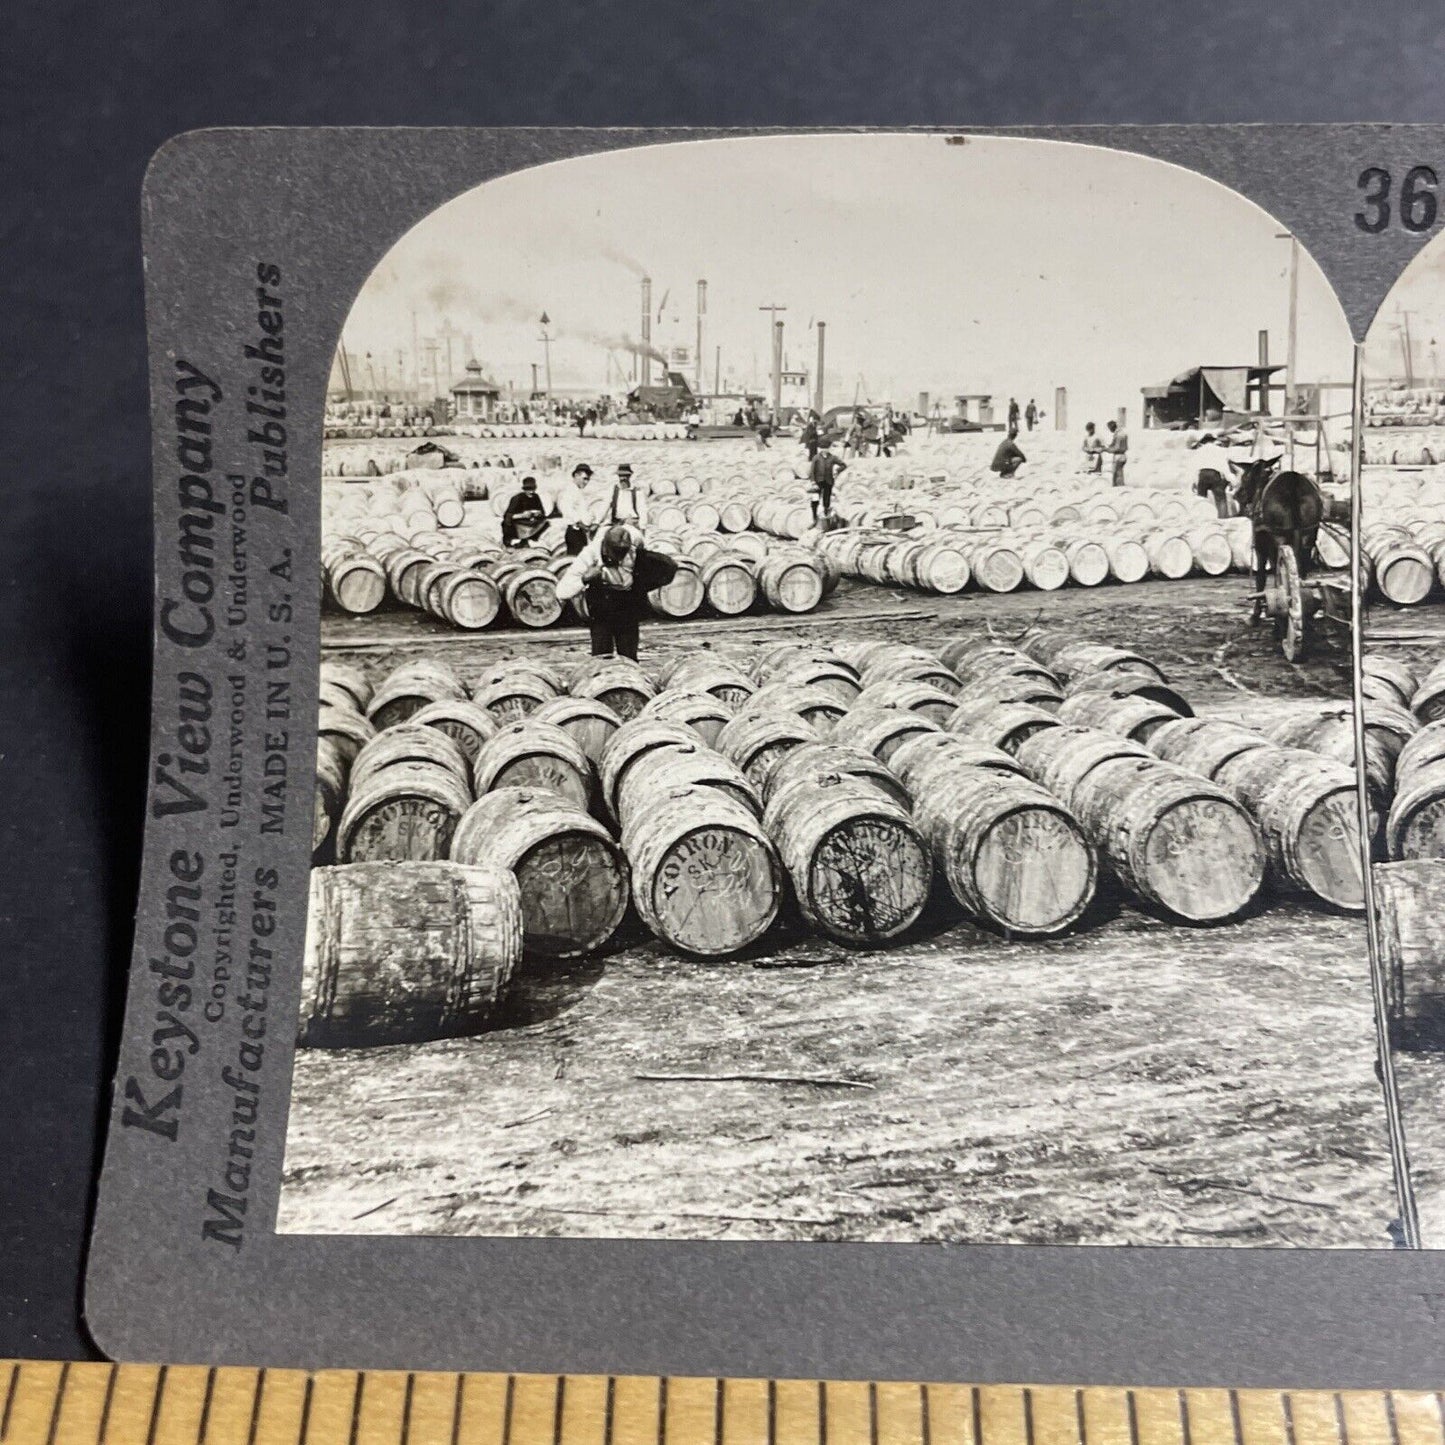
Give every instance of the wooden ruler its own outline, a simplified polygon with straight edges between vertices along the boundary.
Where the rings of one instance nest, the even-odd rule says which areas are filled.
[[[1445,1445],[1445,1402],[1437,1392],[1081,1388],[831,1381],[327,1371],[14,1362],[0,1364],[0,1440],[6,1445],[356,1445],[776,1445]]]

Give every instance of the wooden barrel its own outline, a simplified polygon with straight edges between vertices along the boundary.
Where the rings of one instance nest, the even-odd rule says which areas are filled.
[[[747,808],[717,788],[679,787],[659,796],[631,822],[622,839],[631,870],[634,903],[645,924],[661,940],[681,950],[703,956],[727,956],[760,939],[774,921],[783,895],[783,875],[774,847],[759,822]]]
[[[1267,746],[1245,750],[1219,766],[1214,779],[1244,805],[1260,829],[1271,865],[1278,876],[1342,909],[1363,912],[1365,880],[1354,772],[1349,767],[1307,751]]]
[[[864,685],[895,681],[917,682],[950,696],[958,696],[963,686],[961,679],[950,669],[933,657],[919,658],[902,653],[893,655],[872,658],[861,675]]]
[[[344,863],[431,861],[446,859],[455,825],[472,801],[471,790],[450,766],[435,761],[407,760],[376,769],[369,778],[358,779],[354,768],[348,797],[337,827],[337,859]],[[450,740],[429,729],[421,729],[454,750]]]
[[[928,901],[932,870],[928,847],[904,808],[866,780],[848,773],[827,772],[798,779],[776,790],[764,816],[764,825],[791,880],[800,912],[810,927],[845,943],[871,946],[899,936],[917,921]]]
[[[636,663],[624,658],[597,659],[597,666],[588,666],[571,679],[569,691],[572,696],[594,699],[603,703],[625,722],[637,716],[658,690]]]
[[[509,872],[438,862],[365,863],[312,869],[298,1034],[300,1046],[344,1048],[402,1044],[477,1033],[488,1026],[522,953],[522,922],[518,885]]]
[[[1094,852],[1068,808],[1032,781],[990,768],[977,768],[936,753],[921,776],[913,810],[953,896],[969,914],[1012,932],[1038,935],[1058,932],[1077,920],[1093,897],[1097,870]]]
[[[521,721],[557,695],[556,689],[551,681],[534,671],[521,667],[509,667],[482,678],[473,686],[472,701],[485,710],[500,724]]]
[[[770,556],[758,569],[757,582],[769,605],[776,610],[796,614],[814,611],[822,600],[824,579],[821,569],[812,557],[801,553],[781,552]]]
[[[1028,702],[998,702],[990,697],[979,697],[960,704],[948,724],[948,732],[980,741],[1013,755],[1027,738],[1040,729],[1059,725],[1057,717],[1043,708]]]
[[[530,628],[539,629],[553,626],[562,616],[562,605],[556,594],[557,578],[546,567],[529,567],[518,572],[507,580],[502,590],[510,614],[517,623]]]
[[[1165,529],[1147,533],[1143,539],[1150,570],[1155,576],[1169,580],[1179,580],[1188,576],[1194,568],[1194,555],[1188,540],[1177,532]]]
[[[956,705],[981,701],[992,703],[1023,703],[1049,711],[1057,709],[1063,700],[1062,690],[1057,683],[1042,679],[1030,672],[1001,672],[977,677],[965,684],[955,700]]]
[[[1196,568],[1205,576],[1221,576],[1231,570],[1234,560],[1233,550],[1228,536],[1220,528],[1213,526],[1201,526],[1185,531],[1184,538],[1191,550]]]
[[[1411,786],[1417,772],[1434,764],[1445,757],[1445,718],[1424,725],[1404,744],[1395,761],[1394,782],[1397,791]]]
[[[629,899],[628,869],[620,849],[598,822],[551,791],[505,787],[479,798],[461,819],[450,846],[452,861],[512,872],[519,886],[524,954],[555,959],[575,958],[597,951],[609,941],[623,920]]]
[[[665,688],[677,688],[689,691],[709,693],[731,710],[737,710],[756,690],[756,684],[738,668],[723,660],[704,654],[690,652],[677,658],[663,670],[660,680]]]
[[[1141,759],[1152,756],[1145,747],[1122,735],[1065,725],[1034,732],[1016,747],[1014,755],[1030,777],[1071,807],[1075,789],[1089,773],[1106,762],[1127,758]]]
[[[593,772],[591,764],[577,742],[559,726],[530,718],[504,726],[484,744],[473,765],[474,792],[479,796],[500,787],[517,786],[536,791],[552,791],[585,811],[592,796]]]
[[[1077,585],[1089,587],[1100,585],[1110,577],[1110,557],[1106,547],[1091,538],[1075,538],[1064,543],[1063,549],[1069,568],[1069,575]]]
[[[989,744],[947,731],[912,737],[897,747],[887,766],[903,784],[908,798],[915,799],[928,787],[930,778],[941,768],[972,767],[1018,776],[1026,776],[1023,768],[1012,756]]]
[[[1206,779],[1148,756],[1112,759],[1093,768],[1073,787],[1070,804],[1097,849],[1106,857],[1119,881],[1141,898],[1190,922],[1216,922],[1235,916],[1254,899],[1264,879],[1265,849],[1253,819],[1235,798]]]
[[[346,788],[347,764],[341,750],[331,738],[318,735],[313,810],[312,853],[317,853],[329,839],[336,819],[340,812]]]
[[[1164,723],[1152,731],[1148,739],[1149,749],[1162,760],[1212,779],[1223,765],[1244,753],[1257,750],[1278,751],[1262,733],[1220,720],[1181,717]]]
[[[857,705],[899,709],[918,713],[941,728],[946,727],[957,707],[956,698],[940,689],[921,682],[883,678],[864,687],[857,700]]]
[[[1408,706],[1423,723],[1431,723],[1445,717],[1445,663],[1438,663],[1429,670],[1412,692]]]
[[[365,672],[359,667],[332,659],[325,659],[320,663],[319,676],[321,682],[343,689],[351,697],[351,705],[358,713],[364,713],[371,700],[374,689]]]
[[[667,748],[689,751],[697,748],[700,736],[692,729],[678,721],[639,716],[621,725],[605,747],[598,769],[601,797],[609,811],[616,817],[621,783],[633,765],[650,751]]]
[[[398,600],[414,608],[420,608],[422,604],[419,589],[422,578],[436,560],[430,554],[413,547],[403,547],[392,552],[385,562],[385,568],[387,579],[393,593]]]
[[[1423,733],[1412,740],[1401,757],[1407,764],[1397,771],[1396,791],[1389,810],[1386,826],[1386,845],[1391,860],[1413,860],[1445,857],[1445,748],[1438,732],[1427,736]],[[1420,744],[1420,737],[1426,737],[1426,744]]]
[[[427,704],[447,698],[465,699],[466,691],[453,671],[443,663],[421,661],[403,664],[384,677],[374,693],[368,708],[368,718],[377,729],[384,729],[404,721]]]
[[[872,754],[883,762],[888,763],[897,749],[908,740],[918,736],[941,731],[938,723],[921,713],[891,706],[882,706],[872,703],[857,703],[835,724],[831,735],[834,740],[852,745]]]
[[[361,749],[350,769],[349,782],[353,792],[383,770],[403,764],[429,764],[448,769],[465,787],[470,782],[470,764],[462,750],[453,739],[434,729],[409,722],[382,731]]]
[[[1101,671],[1074,675],[1065,689],[1069,696],[1084,693],[1104,693],[1117,698],[1132,697],[1145,698],[1170,710],[1178,717],[1193,717],[1193,708],[1187,699],[1175,689],[1146,674]]]
[[[906,811],[911,805],[910,795],[896,774],[872,753],[854,745],[837,741],[836,736],[800,744],[787,752],[770,771],[761,788],[765,801],[771,802],[780,789],[816,785],[820,779],[830,776],[849,778],[874,788]]]
[[[500,613],[502,598],[494,581],[482,572],[470,567],[451,566],[434,575],[426,584],[425,600],[428,611],[455,626],[468,630],[478,630],[491,624]]]
[[[753,518],[752,509],[747,502],[739,499],[734,499],[720,503],[718,510],[720,530],[727,533],[739,533],[748,531],[752,524]]]
[[[1440,943],[1440,919],[1445,913],[1445,864],[1436,858],[1376,864],[1372,870],[1378,909],[1378,933],[1387,990],[1387,1006],[1392,1019],[1426,1019],[1437,1028],[1445,1014],[1445,952]]]
[[[715,747],[740,768],[757,789],[765,789],[768,777],[792,749],[818,739],[818,733],[797,714],[784,711],[750,713],[741,713],[731,719],[719,733]]]
[[[1031,586],[1038,590],[1052,591],[1062,588],[1070,578],[1070,561],[1063,549],[1051,542],[1040,540],[1033,540],[1023,544],[1020,550],[1020,558],[1026,578]]]
[[[1116,581],[1130,584],[1139,582],[1149,575],[1150,560],[1147,548],[1139,539],[1122,535],[1112,535],[1101,540],[1108,557],[1110,575]]]
[[[1370,654],[1362,659],[1361,689],[1364,695],[1371,696],[1409,710],[1420,685],[1414,669],[1403,661]]]
[[[1362,534],[1361,545],[1373,564],[1376,588],[1387,600],[1402,606],[1417,605],[1429,596],[1437,581],[1433,560],[1427,551],[1410,540],[1408,532],[1401,528],[1367,527]]]
[[[793,712],[825,735],[848,709],[848,702],[824,684],[796,685],[782,682],[764,684],[739,710],[739,714],[766,712],[778,710]]]
[[[732,717],[734,711],[710,693],[668,687],[659,693],[645,705],[638,717],[653,717],[678,722],[693,729],[711,748],[723,727]]]
[[[953,595],[965,590],[972,577],[967,548],[957,538],[934,537],[925,543],[916,558],[914,566],[920,585],[929,591],[943,595]]]
[[[610,708],[595,699],[566,696],[553,698],[539,706],[531,716],[537,721],[558,725],[577,742],[594,766],[598,768],[608,742],[622,724],[622,719]]]
[[[318,735],[330,739],[349,768],[362,747],[376,735],[376,730],[366,718],[350,709],[322,706],[318,712]]]
[[[1024,566],[1016,550],[1000,542],[978,542],[972,547],[969,558],[973,579],[981,589],[999,594],[1015,591],[1024,579]]]
[[[1412,714],[1372,700],[1364,700],[1361,705],[1365,737],[1363,768],[1368,791],[1376,808],[1386,812],[1394,787],[1396,760],[1406,743],[1420,728]],[[1355,768],[1356,760],[1353,709],[1349,704],[1333,705],[1319,713],[1301,713],[1282,719],[1265,729],[1266,735],[1280,746],[1306,748]]]
[[[333,558],[326,568],[327,592],[335,606],[349,614],[362,615],[375,611],[386,598],[388,585],[386,572],[381,563],[364,550]]]
[[[762,816],[763,802],[758,791],[743,773],[726,757],[694,740],[691,744],[654,748],[638,756],[619,778],[616,790],[616,816],[624,833],[638,814],[646,812],[658,796],[682,788],[705,787],[714,788],[727,795],[758,817]]]
[[[648,606],[658,615],[675,619],[683,619],[695,615],[700,609],[705,597],[705,588],[698,563],[688,558],[675,558],[677,569],[671,582],[647,594]]]
[[[722,616],[739,616],[750,610],[756,603],[758,586],[753,564],[735,552],[720,552],[703,563],[700,574],[706,604],[715,612]]]
[[[1047,668],[1067,685],[1075,676],[1104,671],[1114,671],[1143,674],[1165,683],[1169,679],[1159,667],[1141,655],[1126,649],[1079,640],[1068,633],[1040,632],[1032,634],[1025,640],[1024,650]]]
[[[498,723],[491,712],[471,700],[446,699],[423,707],[409,719],[409,725],[430,727],[437,729],[455,742],[470,764],[477,756],[484,742],[497,731]]]
[[[752,671],[753,680],[759,684],[782,681],[792,682],[815,677],[839,678],[852,684],[847,696],[855,696],[861,685],[858,668],[839,652],[824,648],[807,647],[793,643],[785,643],[767,649],[755,662]],[[808,672],[812,665],[822,668],[821,672]]]
[[[1146,743],[1154,730],[1180,716],[1175,710],[1150,698],[1099,691],[1070,693],[1057,709],[1061,723],[1119,733],[1142,743]]]

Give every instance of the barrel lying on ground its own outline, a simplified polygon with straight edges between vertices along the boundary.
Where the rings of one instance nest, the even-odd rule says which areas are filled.
[[[499,787],[516,786],[556,793],[579,808],[587,808],[593,792],[593,766],[577,742],[560,727],[530,718],[503,728],[484,744],[472,766],[474,790],[478,797]]]
[[[774,847],[756,817],[745,806],[713,787],[695,786],[670,790],[632,818],[621,839],[632,873],[633,897],[639,914],[655,936],[684,951],[703,956],[726,956],[758,940],[775,919],[783,893],[781,869]]]
[[[629,896],[626,865],[619,848],[596,820],[555,793],[506,786],[481,797],[463,816],[452,839],[451,857],[454,862],[512,871],[519,885],[525,953],[541,957],[563,959],[582,956],[605,946],[623,920]]]
[[[456,824],[472,800],[465,757],[451,739],[429,727],[399,725],[381,732],[360,750],[350,770],[348,796],[336,830],[337,859],[342,863],[445,860]]]
[[[312,869],[297,1042],[304,1046],[342,1048],[411,1043],[480,1032],[488,1026],[522,953],[522,917],[518,883],[510,873],[444,862],[374,863]]]
[[[854,772],[809,773],[778,783],[778,777],[799,757],[800,748],[774,775],[774,790],[763,820],[791,880],[801,914],[811,926],[832,937],[851,944],[877,944],[898,936],[916,921],[928,901],[932,864],[926,844],[907,812],[870,779]]]

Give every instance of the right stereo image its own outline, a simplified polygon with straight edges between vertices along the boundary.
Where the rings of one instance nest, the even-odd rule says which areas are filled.
[[[1374,320],[1364,349],[1362,457],[1359,503],[1364,621],[1360,686],[1364,783],[1370,823],[1376,964],[1389,1026],[1391,1075],[1388,1080],[1398,1147],[1404,1150],[1420,1245],[1445,1248],[1445,928],[1441,922],[1445,907],[1445,375],[1441,368],[1441,342],[1445,340],[1445,247],[1438,240],[1423,250],[1400,278]]]

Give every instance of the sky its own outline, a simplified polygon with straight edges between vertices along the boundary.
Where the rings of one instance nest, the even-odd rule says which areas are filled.
[[[708,385],[721,347],[723,389],[766,382],[770,358],[769,303],[783,304],[787,361],[813,370],[817,319],[827,322],[826,404],[961,393],[988,392],[1050,407],[1055,386],[1068,387],[1070,421],[1103,420],[1122,404],[1138,419],[1141,391],[1199,363],[1248,365],[1256,359],[1258,329],[1269,328],[1272,361],[1285,360],[1290,248],[1267,213],[1213,181],[1162,162],[1082,145],[990,136],[952,145],[937,135],[829,136],[708,140],[647,147],[553,163],[486,183],[435,210],[403,237],[373,272],[354,305],[343,335],[362,386],[366,352],[396,375],[398,349],[410,353],[413,307],[422,338],[453,330],[452,362],[459,373],[468,343],[492,377],[525,389],[543,356],[539,316],[549,314],[554,386],[604,388],[609,347],[630,368],[625,345],[640,336],[640,276],[653,280],[654,342],[694,344],[696,281],[709,281],[704,346]],[[1348,327],[1327,281],[1301,247],[1298,344],[1299,381],[1349,378]]]
[[[1437,237],[1425,246],[1398,279],[1378,311],[1365,340],[1365,370],[1367,381],[1404,380],[1406,369],[1406,336],[1408,332],[1410,362],[1416,384],[1438,388],[1445,384],[1445,237]]]

